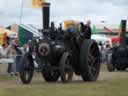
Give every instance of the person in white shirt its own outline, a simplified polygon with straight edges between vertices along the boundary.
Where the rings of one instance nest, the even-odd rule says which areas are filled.
[[[1,48],[0,49],[0,57],[6,57],[7,51],[7,45],[6,44],[2,44]]]

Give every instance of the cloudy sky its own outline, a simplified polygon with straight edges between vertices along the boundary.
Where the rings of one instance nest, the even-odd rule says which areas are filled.
[[[128,0],[45,0],[52,3],[51,6],[51,21],[56,21],[57,25],[59,22],[63,22],[63,20],[68,19],[73,19],[82,21],[86,21],[87,19],[91,19],[93,24],[99,25],[103,25],[107,24],[108,25],[115,26],[119,25],[121,19],[128,19],[128,11],[127,13],[128,7]],[[41,9],[38,9],[32,8],[31,4],[31,0],[23,0],[23,3],[22,18],[20,22],[21,14],[21,10],[22,0],[0,0],[0,25],[4,25],[5,26],[16,23],[31,24],[37,25],[41,25],[42,21],[42,17]],[[101,23],[104,19],[105,23]]]

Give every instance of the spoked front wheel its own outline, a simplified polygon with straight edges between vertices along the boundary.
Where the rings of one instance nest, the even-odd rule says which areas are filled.
[[[44,60],[43,59],[43,63],[45,63],[45,66],[43,66],[42,75],[45,81],[50,82],[56,82],[59,78],[60,75],[59,70],[56,69],[52,66],[51,65],[49,62],[50,61]]]
[[[60,63],[60,73],[62,82],[65,83],[72,80],[73,74],[72,62],[72,58],[70,54],[71,53],[65,52],[62,57]]]
[[[20,73],[20,78],[23,84],[29,84],[31,81],[33,76],[34,70],[33,60],[31,54],[27,53],[25,53],[22,58],[20,64],[20,70],[19,75]]]

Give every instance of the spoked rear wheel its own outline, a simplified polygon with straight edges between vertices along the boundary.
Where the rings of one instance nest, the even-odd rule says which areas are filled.
[[[84,41],[81,47],[80,56],[80,64],[81,74],[84,81],[96,81],[98,77],[100,70],[100,53],[96,42],[92,40],[87,40],[89,39],[85,40]]]
[[[65,52],[62,57],[60,63],[60,73],[62,82],[65,83],[72,80],[73,74],[72,62],[72,58],[70,54],[71,53]]]
[[[34,70],[33,60],[31,54],[27,53],[25,53],[22,58],[20,64],[20,73],[19,71],[20,75],[20,78],[23,84],[29,84],[31,81],[33,76]]]

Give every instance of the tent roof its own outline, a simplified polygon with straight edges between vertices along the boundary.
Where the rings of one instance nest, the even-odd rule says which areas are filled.
[[[13,37],[17,37],[18,33],[7,29],[3,27],[0,27],[0,34],[7,33],[7,36]]]

